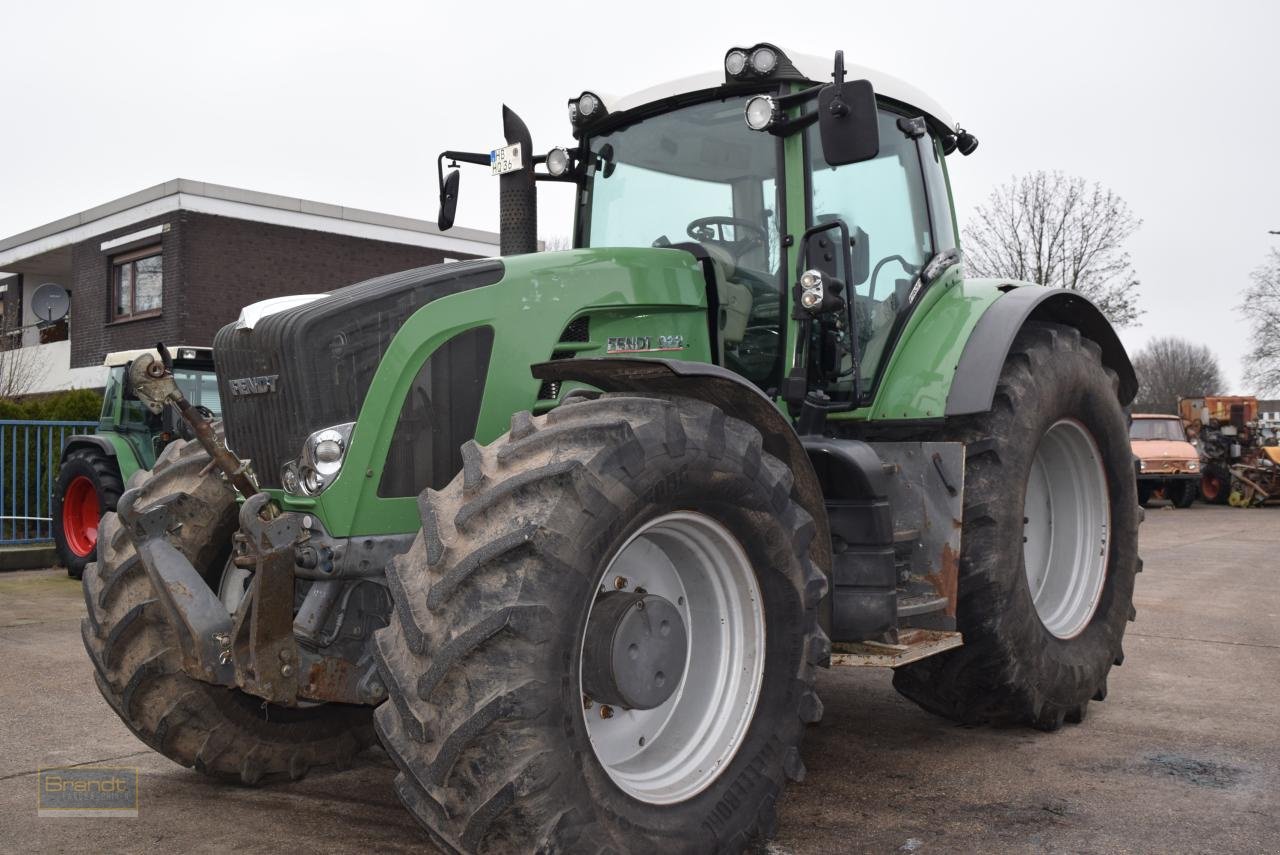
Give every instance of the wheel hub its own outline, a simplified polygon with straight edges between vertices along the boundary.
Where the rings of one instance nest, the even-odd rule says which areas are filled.
[[[582,679],[584,693],[596,702],[631,709],[647,710],[658,707],[670,697],[680,683],[687,656],[687,633],[680,611],[670,601],[654,594],[635,592],[609,592],[600,596],[594,605],[585,638]]]

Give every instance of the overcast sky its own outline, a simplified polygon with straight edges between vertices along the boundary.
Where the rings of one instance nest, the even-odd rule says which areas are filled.
[[[1053,168],[1101,182],[1124,197],[1143,224],[1130,247],[1141,285],[1142,325],[1121,334],[1133,350],[1155,335],[1176,333],[1214,348],[1235,392],[1247,333],[1235,309],[1249,273],[1280,240],[1280,170],[1277,166],[1280,5],[1273,2],[1161,3],[808,2],[484,3],[72,2],[0,0],[0,104],[0,236],[7,236],[168,179],[182,177],[428,219],[436,215],[435,157],[442,148],[485,150],[501,143],[500,106],[505,101],[527,119],[537,150],[570,142],[564,101],[587,87],[621,95],[673,77],[717,68],[727,47],[767,40],[798,52],[828,54],[843,48],[849,61],[884,69],[931,93],[982,141],[974,157],[951,159],[951,172],[960,220],[1011,174]],[[463,173],[459,226],[496,229],[496,183],[475,167]],[[545,237],[570,231],[565,189],[542,184],[540,231]]]

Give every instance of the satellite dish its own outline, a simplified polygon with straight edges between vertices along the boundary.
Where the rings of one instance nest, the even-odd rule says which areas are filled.
[[[69,310],[69,294],[67,290],[57,283],[49,282],[38,286],[31,298],[31,309],[40,321],[49,324],[59,321],[66,316]]]

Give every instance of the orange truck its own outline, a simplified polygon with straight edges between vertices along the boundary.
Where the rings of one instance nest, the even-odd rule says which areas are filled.
[[[1152,498],[1164,497],[1180,508],[1189,507],[1198,497],[1201,477],[1200,454],[1188,439],[1183,421],[1179,416],[1167,414],[1133,414],[1130,429],[1131,448],[1136,458],[1139,502],[1144,508]]]

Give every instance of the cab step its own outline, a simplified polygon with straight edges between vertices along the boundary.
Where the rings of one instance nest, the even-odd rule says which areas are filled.
[[[899,632],[899,642],[895,644],[868,641],[851,643],[841,642],[833,643],[830,663],[832,667],[883,667],[894,668],[962,646],[963,640],[960,632],[920,629],[909,629]]]

